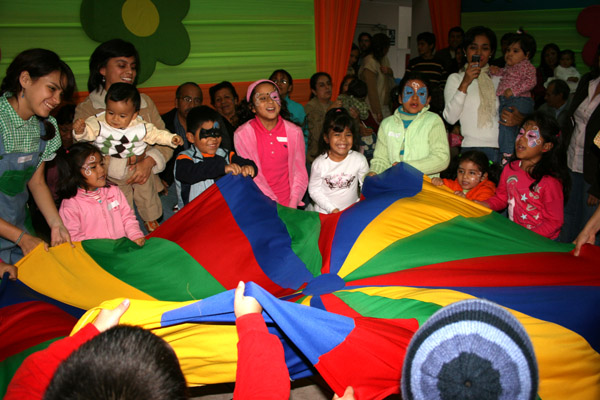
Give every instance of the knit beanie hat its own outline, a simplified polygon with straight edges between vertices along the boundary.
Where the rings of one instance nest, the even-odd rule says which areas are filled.
[[[532,344],[526,331],[517,319],[506,310],[494,303],[478,299],[457,302],[440,309],[427,320],[413,336],[407,350],[402,373],[402,395],[404,400],[447,400],[451,399],[462,400],[535,400],[539,381],[537,363]]]

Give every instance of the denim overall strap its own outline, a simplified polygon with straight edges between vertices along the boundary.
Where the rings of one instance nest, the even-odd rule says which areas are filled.
[[[26,186],[36,170],[39,160],[45,149],[47,141],[40,139],[38,151],[29,153],[6,153],[3,141],[0,135],[0,218],[26,231],[25,223],[27,216],[27,202],[29,194]],[[0,238],[0,258],[5,262],[10,263],[14,263],[24,256],[23,255],[20,248],[12,242],[4,238]],[[40,122],[40,137],[45,135],[45,128],[42,122]]]

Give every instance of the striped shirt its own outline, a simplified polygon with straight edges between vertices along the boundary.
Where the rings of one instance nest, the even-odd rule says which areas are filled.
[[[40,143],[40,126],[39,119],[34,115],[26,121],[21,118],[10,104],[7,99],[13,95],[7,91],[0,98],[0,133],[6,153],[32,153],[38,151]],[[51,161],[55,156],[55,154],[62,144],[56,120],[51,115],[48,119],[55,126],[55,136],[49,140],[43,153],[38,163],[38,168],[42,161]]]
[[[446,76],[446,72],[441,61],[436,58],[426,59],[420,56],[410,60],[405,73],[415,72],[419,72],[432,83],[442,88],[445,84]]]

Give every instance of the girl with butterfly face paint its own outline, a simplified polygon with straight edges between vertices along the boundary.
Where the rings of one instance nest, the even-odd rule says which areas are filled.
[[[371,164],[370,176],[380,173],[400,162],[405,162],[416,168],[425,174],[435,177],[448,166],[450,158],[448,141],[444,124],[439,116],[429,111],[430,93],[426,80],[420,73],[414,72],[409,74],[401,81],[398,101],[401,105],[391,116],[383,120],[378,132],[378,139]]]
[[[537,111],[525,120],[515,142],[515,153],[510,162],[503,170],[495,196],[480,204],[484,205],[496,211],[500,211],[507,207],[509,219],[533,231],[551,239],[557,239],[563,223],[564,207],[564,200],[568,195],[570,180],[566,168],[566,154],[562,145],[562,138],[559,126],[555,119]]]

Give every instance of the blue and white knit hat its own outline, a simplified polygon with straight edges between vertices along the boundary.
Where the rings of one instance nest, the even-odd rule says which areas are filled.
[[[537,394],[538,382],[538,367],[531,340],[520,322],[506,310],[494,303],[483,300],[476,299],[457,302],[440,309],[425,322],[414,335],[407,350],[402,373],[402,395],[404,400],[447,400],[451,399],[462,400],[534,400]]]

